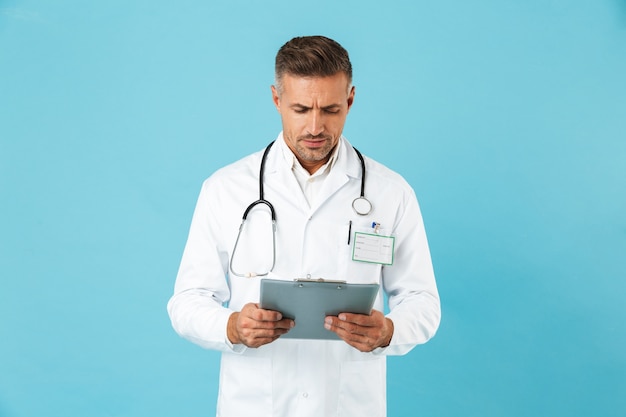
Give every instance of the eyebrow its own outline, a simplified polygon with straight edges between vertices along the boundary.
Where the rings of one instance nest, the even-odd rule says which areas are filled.
[[[304,110],[309,110],[313,108],[302,104],[298,103],[295,103],[289,106],[292,108],[296,108]],[[331,110],[336,109],[341,107],[341,105],[336,103],[332,104],[329,104],[331,105],[321,107],[321,110]]]

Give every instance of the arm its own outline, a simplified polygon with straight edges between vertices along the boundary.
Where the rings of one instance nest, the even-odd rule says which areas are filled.
[[[394,266],[383,268],[383,287],[388,296],[388,301],[390,312],[386,315],[394,324],[394,333],[389,346],[376,352],[392,355],[401,355],[406,353],[418,344],[426,343],[437,331],[440,321],[441,313],[439,296],[435,280],[431,257],[423,222],[417,199],[412,191],[404,196],[404,209],[400,214],[395,228],[396,240]]]
[[[179,335],[205,348],[226,351],[242,352],[247,347],[257,347],[273,341],[293,327],[293,321],[281,317],[280,313],[259,309],[257,304],[249,303],[241,307],[241,312],[223,306],[232,298],[226,277],[228,273],[228,253],[218,238],[223,234],[218,219],[222,219],[224,214],[213,211],[209,196],[214,198],[216,194],[209,179],[204,184],[198,200],[177,277],[174,294],[168,304],[168,311],[174,328]]]
[[[390,312],[386,317],[379,311],[374,310],[370,316],[344,313],[336,317],[328,316],[325,321],[325,327],[334,332],[347,343],[361,351],[397,355],[405,354],[418,344],[427,342],[437,330],[440,320],[440,305],[430,255],[420,211],[414,193],[406,193],[398,220],[394,228],[396,239],[394,265],[383,268],[383,286],[389,297]]]
[[[242,350],[235,347],[228,341],[226,333],[228,320],[233,311],[223,306],[230,298],[230,292],[226,278],[228,255],[225,251],[221,250],[216,238],[221,232],[211,212],[209,196],[210,180],[206,180],[202,187],[193,216],[187,241],[178,272],[173,295],[168,303],[167,309],[174,329],[182,337],[205,348],[225,351]]]

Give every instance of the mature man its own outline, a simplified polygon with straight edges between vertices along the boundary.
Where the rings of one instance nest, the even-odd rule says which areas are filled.
[[[355,96],[349,55],[339,43],[322,36],[293,38],[277,54],[272,99],[282,119],[282,131],[272,145],[219,170],[204,182],[196,207],[172,298],[167,306],[174,328],[180,335],[201,346],[222,351],[217,416],[384,416],[386,412],[386,355],[401,355],[431,338],[439,326],[440,304],[421,215],[413,190],[399,175],[369,158],[363,158],[341,134]],[[371,315],[345,313],[327,317],[319,324],[337,335],[339,340],[316,340],[281,337],[299,324],[282,316],[280,312],[259,308],[260,279],[268,278],[290,280],[299,277],[319,277],[351,283],[377,283],[381,285]],[[388,242],[391,249],[387,258],[363,253],[354,245],[357,238]],[[366,208],[352,206],[359,196],[367,198]],[[383,292],[388,295],[389,312],[384,315]],[[245,227],[239,227],[245,210]],[[275,230],[271,225],[271,216],[276,217]],[[262,200],[248,210],[251,201]]]

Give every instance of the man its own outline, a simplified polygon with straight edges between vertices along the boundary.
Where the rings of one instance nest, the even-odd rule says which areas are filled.
[[[222,351],[217,416],[386,416],[386,355],[402,355],[432,337],[439,326],[440,304],[421,215],[413,190],[398,174],[366,157],[362,170],[359,154],[341,134],[355,95],[350,58],[343,47],[331,39],[317,36],[294,38],[285,44],[277,54],[272,99],[282,119],[282,130],[272,147],[254,154],[221,169],[205,181],[198,200],[176,282],[174,295],[167,305],[174,329],[182,336],[203,347]],[[351,283],[380,283],[380,289],[371,315],[341,313],[319,323],[342,340],[307,340],[282,337],[298,324],[277,312],[259,308],[260,279],[267,278],[290,280],[300,277],[319,277]],[[353,245],[357,237],[391,242],[390,257],[370,258]],[[372,207],[353,209],[353,201],[364,194]],[[383,290],[388,295],[389,313],[384,315]],[[275,242],[270,221],[273,209],[276,219]],[[261,203],[246,210],[260,193]],[[239,228],[245,210],[245,225]]]

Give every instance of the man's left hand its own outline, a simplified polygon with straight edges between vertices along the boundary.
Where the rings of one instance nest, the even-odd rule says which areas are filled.
[[[334,332],[343,340],[350,345],[363,352],[369,352],[379,347],[383,347],[388,346],[393,335],[394,328],[392,320],[385,317],[381,311],[373,310],[371,315],[367,315],[346,313],[340,313],[337,317],[333,316],[326,316],[324,325],[326,329]]]

